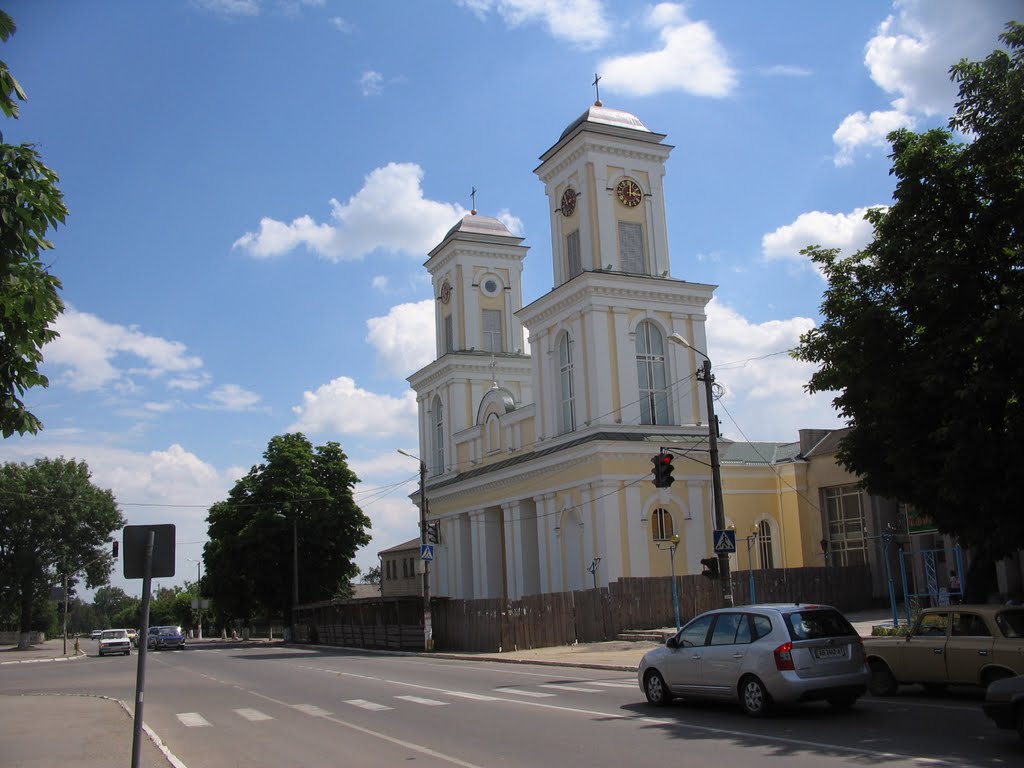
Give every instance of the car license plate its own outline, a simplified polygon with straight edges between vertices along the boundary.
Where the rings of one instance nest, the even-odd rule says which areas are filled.
[[[815,654],[816,658],[825,660],[846,658],[847,652],[845,647],[825,647],[821,648],[815,648]]]

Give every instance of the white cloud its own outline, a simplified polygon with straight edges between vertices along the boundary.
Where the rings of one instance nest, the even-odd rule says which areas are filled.
[[[410,375],[434,359],[435,347],[434,331],[435,321],[435,300],[426,300],[415,303],[407,303],[392,307],[387,316],[370,318],[367,322],[368,332],[366,339],[375,349],[382,368],[388,373],[404,377]]]
[[[798,77],[807,77],[812,75],[814,71],[795,65],[782,65],[780,64],[762,68],[759,70],[762,75],[769,76]]]
[[[256,0],[192,0],[193,4],[199,8],[225,16],[255,16],[260,14],[260,3]]]
[[[663,3],[653,7],[647,18],[647,24],[659,30],[660,48],[651,51],[606,59],[598,65],[602,83],[611,91],[636,96],[645,96],[670,91],[682,91],[700,96],[723,97],[731,93],[737,82],[736,74],[728,60],[728,55],[707,23],[689,21],[681,4]]]
[[[949,68],[961,59],[981,60],[1000,45],[998,38],[1006,22],[1020,16],[1020,0],[986,0],[982,2],[964,2],[960,0],[895,0],[892,14],[884,20],[866,46],[864,62],[873,81],[892,98],[893,112],[872,112],[872,119],[864,118],[862,113],[848,116],[833,137],[841,149],[835,164],[843,166],[852,162],[854,148],[863,144],[877,144],[885,121],[891,122],[896,114],[904,115],[903,120],[910,121],[914,115],[931,117],[952,115],[958,87],[949,79]]]
[[[707,330],[709,351],[714,361],[714,376],[725,392],[716,409],[722,423],[723,434],[732,439],[743,440],[796,441],[799,428],[839,428],[842,424],[831,404],[834,395],[829,393],[810,395],[803,389],[815,370],[815,365],[795,360],[786,352],[798,345],[800,335],[814,327],[813,319],[798,317],[755,324],[715,299],[708,306]]]
[[[384,275],[377,275],[372,278],[371,285],[375,290],[384,291],[388,290],[390,283],[389,277]]]
[[[209,398],[215,408],[232,411],[242,411],[251,409],[262,399],[259,395],[234,384],[226,384],[210,392]]]
[[[369,70],[362,73],[359,82],[361,91],[364,96],[371,96],[380,95],[383,90],[383,74],[372,70]]]
[[[581,48],[591,48],[607,40],[611,33],[610,25],[604,14],[604,8],[601,0],[456,0],[458,4],[472,11],[481,19],[485,19],[490,12],[496,12],[510,28],[536,23],[544,24],[553,38],[570,41]]]
[[[302,245],[322,258],[332,261],[357,260],[374,251],[424,256],[467,211],[459,205],[424,199],[422,187],[423,170],[414,163],[391,163],[365,176],[363,188],[343,204],[332,198],[331,202],[333,224],[316,224],[309,215],[296,218],[290,224],[263,217],[258,232],[244,234],[233,244],[255,257],[265,258],[287,253]]]
[[[352,378],[343,376],[321,386],[314,392],[306,391],[303,395],[303,404],[292,408],[299,419],[288,427],[288,431],[299,431],[310,435],[328,431],[351,435],[367,435],[375,437],[401,436],[407,439],[416,440],[417,426],[415,393],[409,390],[400,398],[377,394],[358,388]]]
[[[833,134],[833,142],[839,147],[839,151],[832,160],[838,168],[852,164],[856,148],[864,146],[888,147],[887,137],[889,133],[900,128],[914,129],[916,122],[913,117],[897,110],[880,112],[876,111],[868,115],[858,112],[847,116]]]
[[[68,305],[53,327],[61,336],[45,346],[44,355],[46,363],[69,369],[59,378],[70,388],[77,391],[100,390],[110,385],[131,392],[135,387],[129,376],[135,374],[156,378],[172,373],[187,373],[201,368],[203,364],[200,357],[188,354],[185,344],[144,334],[136,327],[109,323],[92,314],[81,312]]]
[[[351,33],[353,30],[352,26],[346,19],[336,16],[329,19],[329,23],[340,32],[345,33]]]
[[[521,219],[513,215],[507,209],[503,209],[494,217],[504,224],[511,234],[522,237],[525,233],[525,228]]]
[[[166,383],[167,388],[173,390],[194,391],[202,388],[208,385],[211,379],[209,375],[205,373],[200,373],[196,374],[188,374],[170,379]]]
[[[794,262],[801,265],[810,265],[809,259],[798,252],[809,245],[818,245],[828,248],[840,248],[847,257],[869,244],[873,238],[873,228],[864,218],[869,207],[861,207],[848,214],[840,213],[834,214],[818,211],[803,213],[793,222],[763,236],[762,241],[762,252],[765,259],[770,261],[777,260]]]

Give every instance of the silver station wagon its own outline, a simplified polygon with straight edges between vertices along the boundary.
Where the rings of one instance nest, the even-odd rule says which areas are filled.
[[[674,698],[738,701],[744,712],[752,717],[764,716],[773,705],[825,700],[836,709],[850,708],[867,690],[870,676],[860,636],[845,617],[832,606],[801,604],[767,604],[718,609],[696,616],[661,646],[646,653],[638,667],[638,682],[650,703],[664,707]]]

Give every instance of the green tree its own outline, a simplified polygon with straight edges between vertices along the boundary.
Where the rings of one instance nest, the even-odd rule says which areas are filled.
[[[363,575],[364,582],[368,584],[380,584],[381,580],[381,571],[379,566],[374,566],[369,569]]]
[[[36,433],[43,425],[28,409],[22,399],[27,388],[48,385],[48,379],[39,370],[44,345],[59,336],[51,327],[65,307],[59,294],[61,283],[40,260],[40,253],[53,247],[47,236],[48,231],[65,221],[67,212],[56,173],[42,163],[40,155],[31,144],[7,145],[0,131],[0,431],[6,438],[15,433]],[[0,107],[7,118],[16,119],[19,113],[18,101],[26,100],[25,93],[4,62],[0,60]],[[6,42],[16,29],[14,21],[0,10],[0,41]]]
[[[130,607],[133,600],[119,587],[105,586],[97,589],[93,599],[93,605],[102,624],[106,627],[125,626],[116,621],[116,617],[126,608]]]
[[[264,462],[253,467],[232,489],[227,500],[214,505],[208,514],[209,540],[203,552],[206,571],[203,588],[213,599],[221,624],[237,618],[247,620],[258,613],[289,615],[292,603],[293,537],[298,537],[299,602],[323,600],[346,591],[359,570],[353,561],[357,549],[369,543],[370,522],[353,500],[353,489],[359,478],[348,468],[347,458],[337,443],[331,442],[315,448],[300,432],[272,438],[264,454]]]
[[[0,582],[0,604],[17,607],[20,645],[27,646],[30,631],[34,629],[34,606],[41,595],[48,599],[50,586],[61,582],[64,575],[85,571],[87,586],[94,587],[106,583],[112,562],[110,542],[112,532],[125,525],[112,493],[92,484],[87,463],[60,459],[38,459],[33,464],[7,463],[0,466]]]
[[[903,129],[890,134],[892,171],[897,180],[893,205],[868,213],[875,240],[860,252],[842,259],[837,251],[814,246],[805,250],[823,271],[829,282],[821,309],[824,321],[802,338],[797,357],[820,365],[807,386],[810,392],[838,391],[834,403],[851,428],[836,457],[842,465],[860,476],[869,492],[908,503],[933,519],[941,532],[958,537],[974,554],[968,597],[974,600],[993,586],[994,563],[1024,546],[1024,515],[1020,513],[1018,491],[1024,481],[1024,343],[1024,113],[1024,26],[1011,22],[1000,39],[1007,45],[979,62],[962,61],[950,69],[960,95],[949,127],[970,139],[962,142],[946,129],[915,133]]]

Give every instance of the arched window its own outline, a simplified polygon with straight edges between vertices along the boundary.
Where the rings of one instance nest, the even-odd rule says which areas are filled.
[[[670,513],[664,509],[661,508],[654,510],[651,520],[653,539],[657,541],[668,540],[674,535],[674,528],[673,519]]]
[[[761,569],[769,569],[774,568],[772,538],[772,529],[769,521],[765,520],[761,520],[758,524],[758,549]]]
[[[665,425],[669,424],[668,389],[664,348],[664,339],[660,330],[651,321],[643,321],[638,325],[635,337],[637,370],[642,424]]]
[[[573,346],[569,333],[563,333],[560,339],[559,346],[559,367],[560,393],[559,432],[564,433],[575,431],[573,366],[572,351]]]
[[[486,441],[487,439],[486,450],[490,453],[496,452],[501,449],[501,445],[499,425],[499,420],[496,414],[492,413],[488,415],[486,423]]]
[[[443,473],[445,464],[444,449],[444,428],[443,407],[440,398],[435,396],[432,409],[433,413],[433,447],[432,475],[439,475]]]

